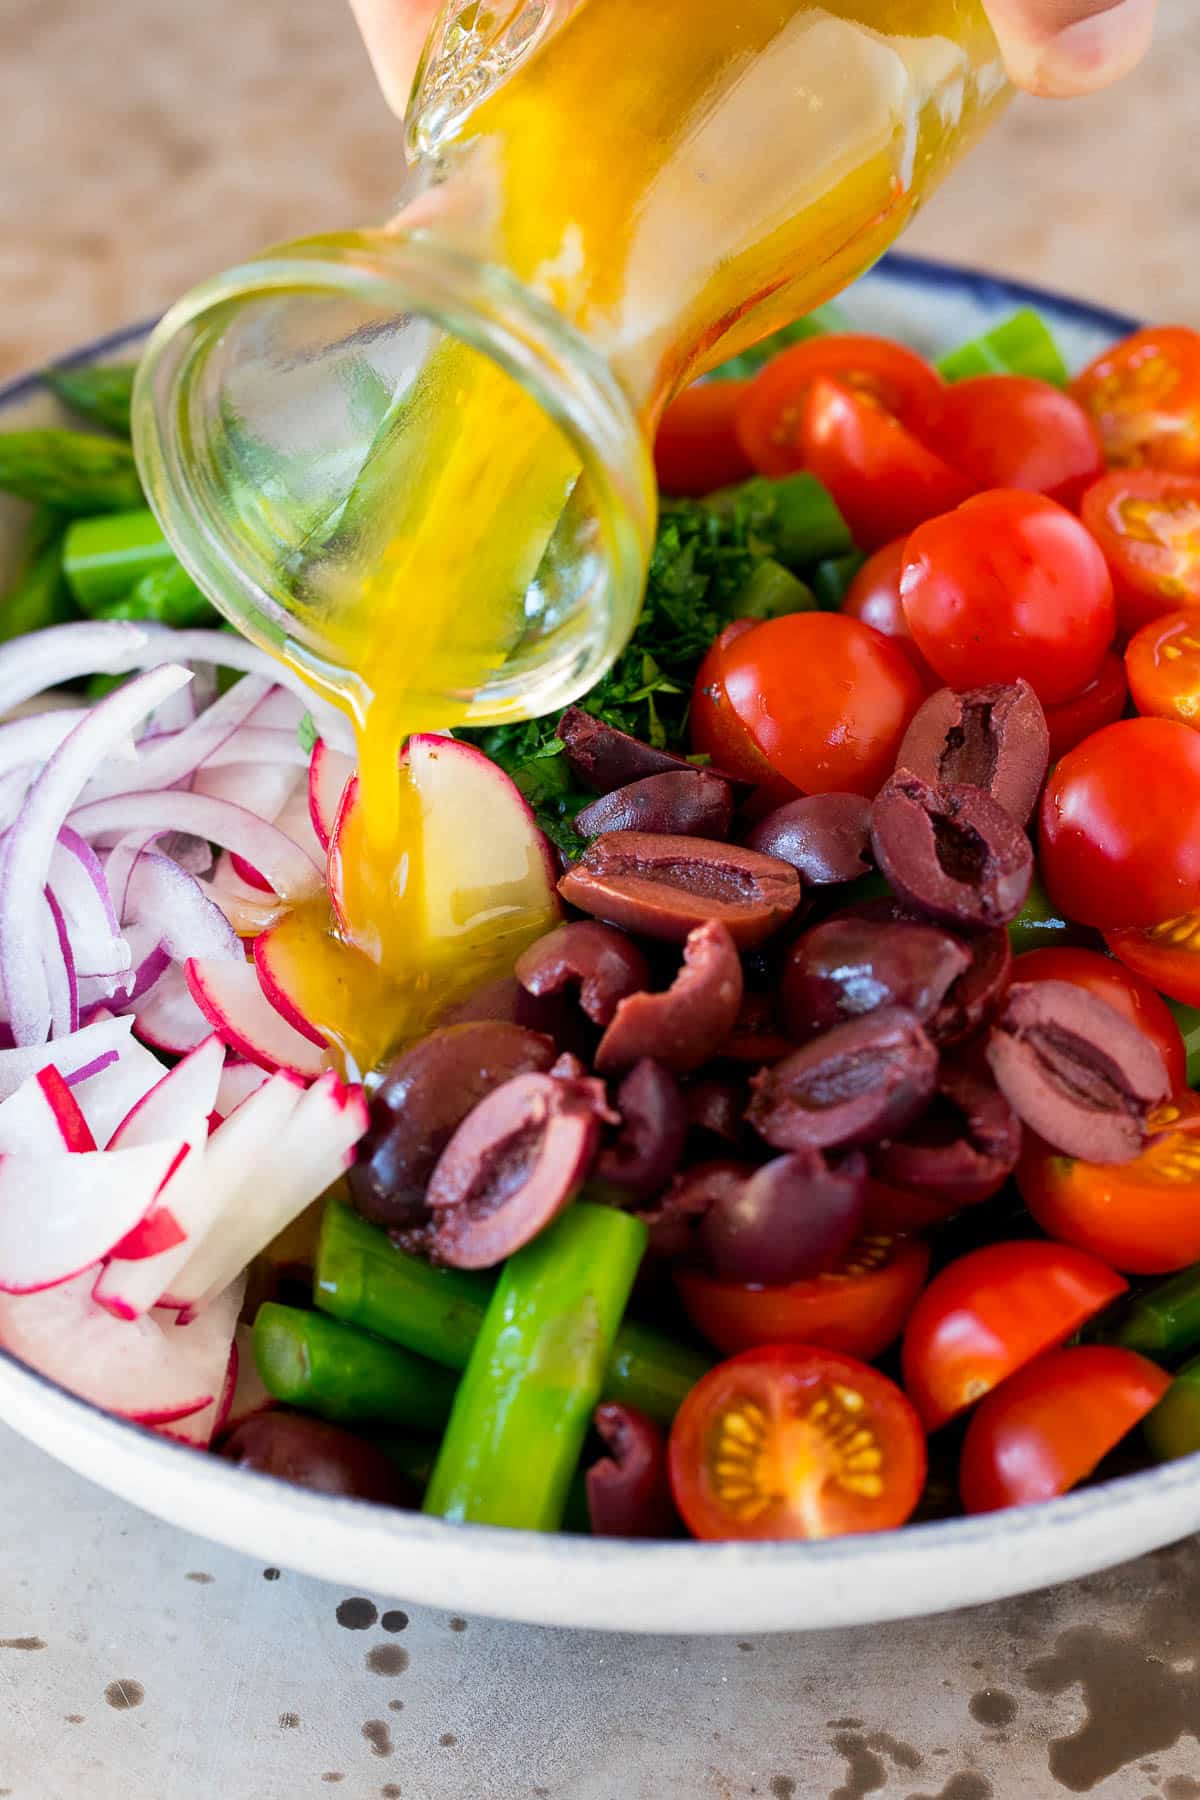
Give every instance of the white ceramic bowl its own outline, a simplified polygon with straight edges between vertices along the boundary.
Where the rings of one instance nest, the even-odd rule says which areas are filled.
[[[318,1496],[241,1470],[113,1419],[0,1352],[0,1413],[10,1425],[81,1474],[168,1521],[260,1558],[367,1591],[445,1608],[551,1625],[656,1632],[740,1633],[851,1625],[930,1613],[1000,1598],[1094,1571],[1178,1539],[1200,1526],[1200,1456],[1087,1489],[1047,1505],[817,1544],[637,1544],[459,1526],[353,1501]],[[860,326],[891,334],[931,352],[961,341],[1023,304],[1033,303],[1048,315],[1073,363],[1080,364],[1134,324],[1119,316],[978,274],[893,255],[855,289],[846,304]],[[53,418],[53,407],[34,378],[0,392],[3,428]],[[79,361],[133,352],[144,331],[135,328],[79,353]],[[0,567],[15,537],[20,511],[0,512]]]

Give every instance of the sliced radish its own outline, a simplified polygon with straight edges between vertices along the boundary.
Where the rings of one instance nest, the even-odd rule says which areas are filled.
[[[302,1096],[285,1130],[277,1135],[266,1154],[267,1178],[261,1173],[200,1243],[171,1287],[171,1302],[194,1307],[219,1291],[300,1213],[341,1175],[353,1160],[355,1147],[367,1127],[368,1115],[362,1089],[347,1087],[329,1070]],[[259,1099],[256,1094],[210,1138],[209,1156],[238,1119]]]
[[[192,999],[182,966],[171,964],[144,996],[132,1005],[138,1037],[154,1049],[169,1055],[182,1055],[191,1051],[212,1035],[212,1025]]]
[[[318,1075],[324,1066],[325,1056],[318,1046],[293,1028],[264,995],[255,967],[249,963],[236,964],[191,958],[184,967],[189,992],[213,1029],[235,1053],[270,1070],[281,1069],[306,1078]]]
[[[37,1294],[18,1296],[0,1293],[0,1344],[66,1389],[114,1413],[147,1425],[182,1419],[209,1405],[219,1385],[199,1371],[195,1357],[171,1341],[175,1334],[150,1317],[118,1321],[90,1297],[95,1274],[91,1270]]]
[[[220,909],[235,933],[244,938],[252,937],[285,915],[289,908],[274,893],[268,894],[253,889],[239,877],[227,852],[221,854],[211,878],[204,884],[207,895]]]
[[[246,1281],[243,1274],[185,1327],[172,1313],[153,1314],[167,1335],[174,1351],[180,1352],[193,1364],[197,1377],[217,1386],[216,1396],[203,1410],[175,1423],[157,1427],[165,1435],[204,1450],[226,1426],[238,1379],[240,1355],[236,1337],[236,1324],[245,1293]]]
[[[222,1120],[269,1079],[267,1072],[255,1064],[230,1058],[226,1062],[219,1081],[214,1110]]]
[[[275,1407],[277,1403],[263,1383],[253,1352],[253,1331],[249,1325],[242,1323],[237,1326],[235,1337],[235,1348],[237,1352],[237,1370],[236,1383],[223,1429],[230,1432],[246,1420]]]
[[[0,1157],[0,1292],[28,1294],[70,1279],[105,1257],[151,1209],[164,1182],[186,1147],[177,1140],[120,1151],[89,1151],[66,1157],[14,1154]]]
[[[303,1092],[301,1083],[287,1074],[273,1075],[213,1132],[202,1152],[188,1158],[160,1196],[160,1205],[168,1207],[186,1235],[186,1241],[154,1258],[113,1260],[96,1281],[96,1301],[124,1318],[144,1313],[167,1296],[175,1304],[174,1281],[209,1232],[222,1232],[226,1215],[236,1215],[243,1207],[253,1205],[251,1195],[267,1181],[277,1147],[288,1129]]]
[[[50,1066],[27,1079],[16,1092],[0,1103],[0,1155],[14,1154],[44,1156],[76,1151],[94,1151],[97,1146],[73,1093],[58,1070]]]
[[[186,1056],[139,1099],[114,1132],[108,1147],[114,1149],[135,1147],[173,1138],[201,1147],[207,1142],[207,1118],[214,1109],[224,1061],[224,1046],[212,1035]]]
[[[316,834],[323,847],[328,851],[342,797],[356,766],[353,758],[333,748],[322,738],[318,738],[314,745],[309,766],[308,793],[310,816]]]
[[[104,1014],[69,1036],[49,1044],[0,1050],[0,1099],[6,1098],[17,1090],[23,1082],[45,1067],[54,1067],[66,1078],[72,1087],[116,1062],[129,1045],[131,1021]]]
[[[167,1072],[164,1064],[148,1049],[134,1039],[128,1037],[113,1061],[85,1078],[76,1080],[67,1079],[98,1145],[106,1146],[117,1127],[138,1101],[156,1085]]]
[[[277,927],[273,927],[255,938],[253,945],[254,964],[262,992],[271,1005],[298,1033],[324,1052],[328,1047],[328,1040],[315,1024],[305,1015],[296,996],[301,990],[293,955],[288,946],[288,934]]]

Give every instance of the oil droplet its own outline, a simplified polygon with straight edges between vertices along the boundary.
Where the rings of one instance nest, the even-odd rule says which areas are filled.
[[[104,1691],[104,1697],[110,1707],[116,1710],[130,1710],[142,1704],[145,1697],[145,1691],[141,1683],[129,1678],[119,1678],[108,1685]]]
[[[345,1598],[337,1607],[335,1616],[339,1625],[350,1630],[366,1630],[375,1624],[378,1618],[378,1609],[372,1601],[364,1597]]]
[[[380,1675],[393,1676],[404,1673],[409,1668],[410,1660],[409,1653],[401,1646],[390,1644],[383,1644],[374,1647],[368,1652],[365,1660],[367,1668],[372,1672]]]

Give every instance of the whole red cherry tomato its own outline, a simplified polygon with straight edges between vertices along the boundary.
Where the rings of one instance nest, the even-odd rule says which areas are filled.
[[[1121,718],[1128,698],[1128,687],[1122,657],[1110,650],[1105,656],[1095,679],[1071,699],[1044,707],[1050,739],[1050,761],[1051,765],[1091,734]]]
[[[913,664],[920,678],[931,691],[943,685],[921,655],[911,635],[900,598],[900,581],[908,538],[903,535],[876,551],[867,559],[853,579],[841,607],[842,613],[872,627],[898,643]]]
[[[1137,332],[1100,356],[1072,382],[1072,392],[1092,418],[1100,434],[1109,463],[1200,474],[1200,334],[1186,327],[1154,327]]]
[[[1182,1035],[1173,1014],[1150,982],[1112,958],[1089,949],[1064,945],[1030,951],[1015,959],[1012,974],[1014,983],[1044,980],[1069,981],[1107,1002],[1152,1040],[1162,1055],[1173,1093],[1187,1087],[1187,1057]]]
[[[1083,497],[1081,516],[1105,556],[1113,577],[1119,628],[1123,635],[1131,635],[1147,622],[1184,605],[1200,607],[1200,478],[1143,469],[1113,471],[1091,487]]]
[[[714,380],[686,388],[669,404],[659,425],[653,452],[660,488],[670,495],[702,496],[750,476],[753,467],[736,434],[736,419],[748,382],[731,380]]]
[[[1025,678],[1045,704],[1067,700],[1096,678],[1116,628],[1111,577],[1093,538],[1068,511],[1042,496],[1002,490],[977,496],[958,509],[919,527],[909,540],[901,585],[903,608],[918,649],[943,680],[958,689]]]
[[[1074,510],[1086,488],[1102,474],[1106,465],[1099,435],[1088,414],[1074,398],[1045,382],[1021,375],[984,375],[945,386],[922,436],[926,443],[967,476],[976,489],[1016,489],[1043,494]]]
[[[752,380],[739,408],[738,433],[751,464],[764,475],[779,476],[806,466],[800,432],[802,413],[814,381],[824,377],[832,378],[894,418],[904,422],[925,417],[944,385],[938,373],[915,353],[887,339],[864,334],[829,334],[795,344],[770,360]]]

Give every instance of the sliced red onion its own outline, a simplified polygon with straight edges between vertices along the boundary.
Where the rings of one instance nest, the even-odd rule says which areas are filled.
[[[51,889],[47,886],[44,891],[40,927],[40,952],[50,1018],[49,1033],[52,1038],[66,1037],[76,1031],[79,1024],[79,1002],[76,970],[71,941],[64,917]]]
[[[288,835],[243,806],[195,793],[173,789],[121,795],[79,806],[71,815],[71,826],[91,841],[114,839],[141,828],[159,835],[172,830],[195,834],[237,852],[264,873],[280,896],[294,904],[316,895],[323,887],[323,872]],[[110,869],[109,878],[115,895],[118,881]],[[4,893],[0,874],[0,900]]]
[[[38,942],[42,897],[53,849],[68,813],[94,770],[120,738],[129,733],[152,708],[191,679],[187,670],[168,664],[136,678],[116,689],[86,713],[53,755],[29,791],[19,816],[0,849],[0,981],[5,995],[11,1029],[18,1046],[44,1042],[51,1027],[51,1004],[46,972],[34,949]],[[2,680],[6,647],[0,650],[0,685]]]
[[[0,725],[0,775],[32,766],[29,780],[33,778],[37,766],[47,761],[74,728],[78,720],[78,709],[65,709],[41,713]]]
[[[144,994],[130,1005],[139,1038],[165,1054],[182,1055],[194,1049],[212,1034],[213,1028],[189,992],[182,965],[172,963]]]
[[[185,729],[195,720],[199,713],[207,707],[215,696],[215,684],[212,693],[195,679],[190,686],[169,697],[147,718],[138,739],[139,747],[148,748],[150,744]]]
[[[194,792],[243,806],[265,820],[275,822],[285,806],[297,780],[298,769],[283,763],[242,764],[205,766],[197,770],[191,785]]]
[[[68,827],[64,827],[51,854],[48,889],[64,916],[78,978],[123,976],[130,968],[132,959],[114,910],[104,870],[93,849]]]
[[[151,927],[172,960],[183,963],[188,957],[221,958],[237,962],[244,961],[244,947],[218,906],[208,897],[196,879],[166,857],[147,852],[139,856],[126,883],[124,916],[127,924]]]
[[[232,737],[269,691],[269,684],[264,677],[247,676],[240,681],[185,728],[152,743],[132,767],[100,768],[81,796],[86,803],[113,795],[167,789],[191,774],[214,752]]]
[[[162,626],[146,626],[145,630],[152,640],[157,640],[158,654],[164,659],[205,663],[250,674],[260,675],[297,696],[312,715],[321,735],[340,748],[353,750],[353,731],[347,718],[333,704],[314,693],[300,673],[242,638],[219,630],[178,630]]]
[[[277,683],[256,710],[252,720],[253,726],[287,732],[295,738],[304,715],[308,708],[310,695],[303,696]]]
[[[53,627],[17,638],[0,648],[0,715],[6,714],[30,698],[73,679],[95,673],[118,674],[178,659],[166,648],[168,639],[130,621],[84,621]]]
[[[294,769],[307,767],[308,757],[294,731],[260,727],[252,721],[238,729],[228,740],[216,748],[204,761],[203,768],[209,770],[239,763],[254,766],[264,763],[272,765],[285,764]]]

